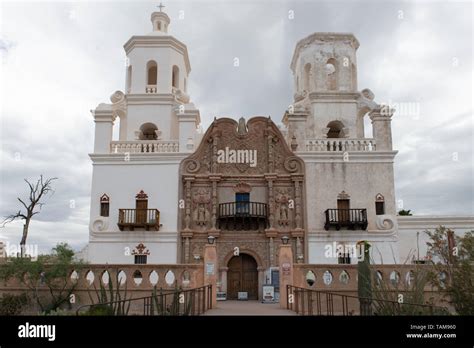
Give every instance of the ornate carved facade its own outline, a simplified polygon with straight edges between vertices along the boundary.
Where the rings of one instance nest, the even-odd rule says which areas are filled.
[[[305,258],[305,217],[302,199],[304,190],[304,162],[292,153],[280,131],[270,118],[254,117],[246,124],[243,118],[238,122],[228,118],[216,119],[206,132],[197,151],[182,161],[180,169],[181,194],[184,204],[180,210],[181,262],[188,263],[200,258],[208,236],[215,236],[220,269],[224,271],[230,258],[238,252],[248,254],[254,257],[261,272],[277,266],[277,251],[282,236],[289,236],[294,250],[295,262],[303,262]]]

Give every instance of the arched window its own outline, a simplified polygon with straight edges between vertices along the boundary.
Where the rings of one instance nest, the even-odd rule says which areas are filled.
[[[142,140],[157,140],[158,137],[157,132],[158,129],[156,125],[152,123],[144,123],[140,128],[140,134],[139,139]]]
[[[337,88],[337,62],[334,58],[330,58],[327,62],[325,67],[326,73],[326,88],[329,90],[336,90]]]
[[[327,138],[342,138],[344,137],[344,133],[343,130],[344,126],[342,122],[338,121],[331,121],[327,126],[327,128],[329,128],[327,135]]]
[[[175,65],[173,66],[172,75],[172,85],[173,87],[178,89],[179,87],[179,68]]]
[[[383,195],[381,195],[380,193],[376,195],[375,207],[376,209],[376,215],[381,215],[385,214],[385,204]]]
[[[149,61],[147,64],[147,85],[157,85],[158,73],[157,63],[154,61]]]
[[[311,70],[311,64],[309,63],[307,63],[304,68],[304,84],[303,89],[309,92],[310,92]]]
[[[107,194],[103,194],[100,198],[100,216],[107,217],[109,216],[109,206],[110,200]]]
[[[131,91],[132,73],[132,67],[130,64],[127,69],[127,84],[126,89],[127,93],[130,93]]]

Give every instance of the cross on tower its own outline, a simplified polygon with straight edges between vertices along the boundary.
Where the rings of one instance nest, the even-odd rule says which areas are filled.
[[[161,12],[162,12],[162,8],[166,7],[163,5],[162,4],[160,1],[160,5],[156,6],[159,7],[160,11]]]

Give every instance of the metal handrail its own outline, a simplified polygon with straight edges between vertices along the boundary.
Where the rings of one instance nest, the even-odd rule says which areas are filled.
[[[256,202],[233,202],[223,203],[219,204],[218,214],[219,218],[236,217],[256,217],[267,218],[268,214],[268,206],[266,203]]]
[[[168,302],[166,298],[168,296],[174,296],[183,294],[185,299],[187,297],[190,299],[192,306],[190,310],[191,315],[199,315],[212,308],[212,285],[206,285],[201,287],[183,290],[167,290],[160,289],[160,294],[116,301],[110,301],[101,303],[82,305],[76,309],[76,315],[79,315],[80,311],[86,308],[91,308],[99,306],[111,306],[119,304],[129,304],[136,301],[143,301],[143,316],[154,315],[153,311],[151,310],[152,306],[152,301],[159,296],[162,304],[163,302],[165,307],[170,306],[172,302]],[[197,294],[197,302],[195,300]],[[163,312],[161,315],[165,315]]]
[[[291,285],[287,285],[287,309],[292,310],[301,315],[314,315],[313,303],[316,303],[316,315],[323,315],[323,312],[321,298],[325,296],[326,304],[326,315],[334,315],[334,298],[336,297],[340,302],[343,316],[354,314],[356,311],[349,311],[348,299],[357,299],[361,307],[364,306],[371,308],[373,305],[377,306],[381,304],[387,304],[401,308],[403,306],[407,307],[412,306],[418,308],[428,309],[429,313],[433,314],[436,309],[440,313],[449,313],[448,309],[444,307],[427,304],[420,304],[387,300],[349,295],[303,288]],[[365,311],[365,315],[375,315],[372,310]],[[290,302],[290,298],[294,299]],[[426,314],[421,312],[418,314]],[[293,295],[292,298],[288,295]]]

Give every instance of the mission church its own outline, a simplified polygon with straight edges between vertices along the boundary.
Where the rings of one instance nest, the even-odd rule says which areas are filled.
[[[357,263],[357,254],[352,252],[359,241],[369,241],[374,262],[399,263],[409,256],[415,240],[415,231],[435,226],[441,219],[410,220],[398,217],[394,186],[394,162],[397,152],[392,147],[391,123],[394,110],[378,104],[371,89],[358,89],[356,52],[360,44],[354,35],[346,33],[314,33],[296,43],[290,67],[294,80],[294,98],[283,112],[282,126],[278,127],[270,117],[255,116],[245,119],[215,118],[204,134],[198,130],[201,123],[199,110],[191,100],[187,87],[191,66],[186,44],[169,34],[170,17],[160,10],[151,14],[152,32],[133,36],[124,45],[128,61],[125,90],[113,93],[109,103],[101,103],[92,112],[95,123],[94,151],[90,155],[93,165],[89,235],[89,243],[84,253],[87,260],[95,264],[189,264],[202,262],[205,244],[215,243],[217,254],[217,277],[228,298],[235,298],[238,291],[247,291],[249,298],[257,299],[260,286],[271,282],[278,265],[278,252],[281,242],[291,245],[295,263],[329,264]],[[365,138],[364,121],[367,117],[371,122],[373,138]],[[118,140],[113,140],[113,126],[119,118]],[[455,228],[464,224],[450,219]]]

